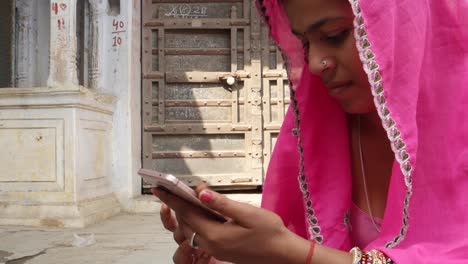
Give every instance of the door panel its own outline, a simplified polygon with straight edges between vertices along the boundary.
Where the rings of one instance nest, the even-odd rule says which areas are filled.
[[[290,95],[289,84],[286,71],[281,53],[272,40],[268,36],[268,29],[265,27],[262,28],[262,71],[263,107],[262,111],[263,117],[263,135],[264,141],[263,150],[264,156],[263,161],[265,172],[268,166],[280,128],[290,103]]]
[[[206,182],[213,186],[228,188],[254,188],[263,183],[263,135],[261,89],[260,21],[253,2],[246,0],[216,0],[212,1],[186,0],[143,0],[143,57],[143,103],[143,167],[171,173],[191,185]]]
[[[289,88],[281,54],[269,37],[266,27],[262,25],[252,0],[143,0],[143,37],[142,41],[143,87],[142,113],[143,125],[143,167],[174,174],[190,185],[206,182],[215,187],[232,189],[255,188],[263,184],[263,178],[289,103]]]

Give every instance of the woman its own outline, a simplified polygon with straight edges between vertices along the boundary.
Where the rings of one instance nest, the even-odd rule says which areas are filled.
[[[263,0],[259,5],[270,28],[271,34],[288,58],[289,76],[293,76],[292,106],[284,122],[267,175],[261,209],[235,202],[202,186],[198,187],[199,197],[208,206],[231,218],[226,224],[213,221],[174,196],[155,190],[155,194],[176,212],[177,221],[166,205],[162,207],[161,216],[166,228],[173,231],[180,246],[174,256],[175,263],[191,263],[193,251],[198,264],[220,260],[237,263],[368,263],[425,263],[468,263],[468,123],[464,111],[468,106],[468,15],[468,2],[461,0],[418,1],[322,0]],[[190,246],[200,247],[194,252]]]

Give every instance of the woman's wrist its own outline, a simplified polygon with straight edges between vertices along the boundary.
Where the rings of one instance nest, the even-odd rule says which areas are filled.
[[[352,254],[317,244],[313,247],[311,247],[311,243],[315,243],[301,237],[286,229],[285,233],[278,240],[276,248],[278,255],[276,264],[351,264],[353,259]],[[313,251],[310,263],[306,263],[311,248]]]
[[[316,245],[314,256],[312,260],[311,264],[352,264],[353,258],[352,254],[351,254],[347,252],[328,247],[320,245]]]
[[[310,245],[311,241],[309,241],[297,235],[286,228],[284,228],[283,235],[279,236],[275,248],[276,255],[277,257],[275,263],[278,264],[304,264],[307,258],[310,249]]]

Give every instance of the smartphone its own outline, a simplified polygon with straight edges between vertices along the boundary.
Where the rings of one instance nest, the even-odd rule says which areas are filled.
[[[143,168],[138,171],[138,173],[143,179],[145,183],[150,185],[153,187],[160,188],[178,197],[203,210],[210,217],[218,221],[225,222],[226,220],[222,215],[217,212],[206,206],[199,200],[195,191],[190,187],[172,175],[152,170],[144,169]]]

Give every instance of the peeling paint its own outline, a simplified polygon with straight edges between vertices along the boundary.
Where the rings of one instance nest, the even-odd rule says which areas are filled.
[[[49,74],[49,77],[47,82],[48,86],[55,86],[67,84],[78,85],[76,51],[77,53],[76,23],[75,23],[77,15],[76,12],[76,0],[58,0],[51,3],[52,9],[54,12],[51,13],[51,38]],[[54,21],[58,21],[55,24]]]

